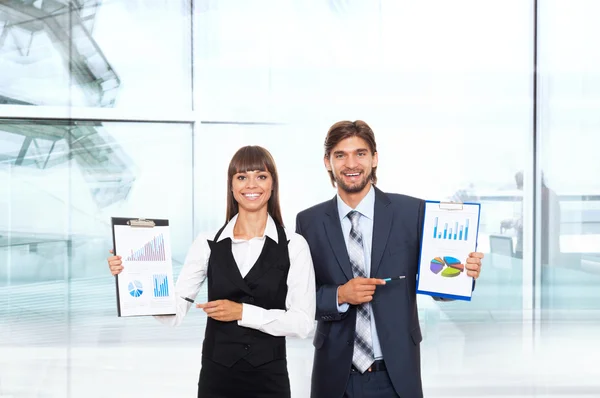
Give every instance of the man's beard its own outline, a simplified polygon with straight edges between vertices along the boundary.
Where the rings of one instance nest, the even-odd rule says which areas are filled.
[[[338,186],[344,191],[348,193],[356,193],[360,192],[371,182],[372,178],[372,170],[369,175],[365,178],[358,182],[353,185],[347,185],[343,178],[338,178],[336,175],[335,180]]]

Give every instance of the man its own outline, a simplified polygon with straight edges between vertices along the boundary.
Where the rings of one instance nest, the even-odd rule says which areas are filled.
[[[561,220],[560,205],[558,197],[554,191],[547,186],[544,175],[542,172],[541,185],[541,209],[542,213],[541,220],[541,232],[542,236],[541,251],[542,265],[552,264],[560,253],[560,224]],[[523,258],[523,217],[522,200],[521,202],[517,217],[510,219],[506,219],[501,222],[501,231],[507,229],[511,228],[515,230],[517,238],[515,250],[515,257],[519,258]],[[523,192],[523,172],[519,171],[514,176],[517,189]]]
[[[375,188],[378,157],[374,135],[370,127],[362,121],[341,121],[331,127],[326,137],[324,162],[337,193],[336,197],[299,213],[296,221],[297,231],[308,241],[315,269],[317,292],[317,327],[313,343],[315,348],[311,392],[311,398],[358,398],[394,397],[411,398],[422,397],[419,344],[422,340],[416,304],[416,277],[424,209],[424,200],[397,194],[387,194]],[[482,253],[471,253],[466,263],[468,275],[477,278],[480,272]],[[381,279],[400,275],[406,278],[387,282]]]

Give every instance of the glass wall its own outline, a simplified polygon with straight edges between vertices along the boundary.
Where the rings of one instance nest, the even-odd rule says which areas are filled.
[[[0,396],[40,396],[55,397],[149,395],[167,396],[162,387],[177,396],[187,396],[194,383],[182,391],[164,386],[154,374],[157,362],[168,364],[172,357],[165,347],[195,333],[189,340],[199,349],[202,338],[202,326],[192,319],[186,325],[190,330],[165,328],[152,319],[123,319],[116,317],[115,282],[108,272],[105,260],[112,245],[110,217],[152,217],[170,219],[175,273],[179,271],[193,237],[193,118],[172,117],[192,110],[192,47],[191,3],[182,1],[22,1],[0,2],[0,222]],[[197,377],[198,362],[183,367],[193,369],[189,381]],[[175,345],[169,349],[175,353],[180,349]]]
[[[99,379],[89,377],[89,366],[105,366],[109,358],[96,365],[88,356],[77,358],[78,353],[116,344],[120,346],[156,340],[160,334],[144,336],[149,329],[140,322],[130,322],[129,337],[121,335],[128,324],[117,319],[113,279],[108,276],[105,259],[112,245],[110,217],[148,217],[169,219],[173,241],[173,262],[177,273],[193,238],[192,221],[189,215],[192,204],[192,128],[186,124],[68,121],[12,120],[0,122],[0,137],[22,144],[17,152],[3,147],[0,192],[9,217],[2,217],[0,222],[2,263],[0,278],[2,285],[2,318],[6,326],[1,340],[13,347],[31,347],[31,357],[26,351],[18,356],[21,361],[1,369],[5,385],[16,391],[33,391],[26,376],[28,372],[47,373],[53,384],[48,387],[53,396],[67,396],[62,389],[69,389],[73,396],[81,396],[95,379],[99,389],[110,395]],[[50,359],[40,362],[34,347],[46,347]],[[78,378],[80,370],[87,377]]]
[[[600,57],[592,42],[599,32],[594,17],[600,9],[595,1],[457,0],[327,0],[310,2],[294,0],[136,0],[0,1],[0,396],[45,397],[195,396],[206,317],[193,308],[179,328],[168,328],[151,318],[117,318],[114,281],[105,265],[112,239],[110,217],[169,218],[171,227],[174,272],[177,277],[192,240],[201,234],[213,234],[225,222],[226,172],[230,158],[239,147],[250,144],[263,145],[274,155],[281,177],[281,202],[285,226],[293,231],[297,212],[336,195],[323,165],[323,142],[329,126],[338,120],[365,120],[375,131],[379,151],[378,184],[380,189],[428,199],[478,202],[482,204],[478,249],[487,255],[471,302],[436,302],[426,295],[417,297],[424,340],[420,348],[426,397],[503,396],[533,396],[542,390],[554,396],[565,386],[581,395],[598,387],[594,370],[586,370],[586,380],[548,369],[556,353],[573,369],[593,369],[583,348],[567,343],[577,357],[555,347],[555,341],[564,342],[568,320],[595,320],[599,314],[600,252],[600,187],[596,160]],[[312,358],[312,340],[288,339],[288,361],[294,398],[308,397]]]
[[[597,133],[600,128],[599,112],[600,108],[600,54],[590,47],[600,32],[600,28],[593,18],[600,10],[600,4],[593,1],[577,1],[568,4],[555,1],[546,3],[541,7],[540,40],[540,166],[541,189],[539,203],[541,211],[541,244],[540,248],[542,295],[542,309],[567,311],[546,311],[547,316],[576,315],[573,310],[600,309],[600,190],[600,181],[596,177],[600,171],[600,167],[595,152],[600,144],[600,138]]]

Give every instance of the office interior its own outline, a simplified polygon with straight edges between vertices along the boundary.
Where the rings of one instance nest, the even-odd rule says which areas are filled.
[[[314,0],[0,0],[0,397],[195,397],[206,316],[192,309],[180,327],[169,328],[148,317],[117,318],[115,283],[105,262],[112,244],[110,217],[168,218],[170,222],[176,276],[195,237],[215,232],[225,222],[226,172],[229,159],[241,145],[263,145],[274,155],[281,178],[281,201],[285,226],[293,231],[297,212],[336,195],[323,165],[323,140],[330,125],[339,120],[365,120],[373,129],[378,143],[378,188],[431,200],[476,202],[482,205],[477,249],[486,255],[472,301],[437,302],[422,294],[417,298],[424,339],[421,345],[423,385],[426,397],[600,397],[600,371],[595,360],[600,353],[600,173],[597,151],[600,146],[600,52],[598,48],[600,3],[595,0]],[[293,398],[308,397],[313,348],[309,339],[288,338],[288,358]]]

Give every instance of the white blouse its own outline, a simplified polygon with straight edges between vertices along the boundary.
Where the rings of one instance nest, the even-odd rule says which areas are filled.
[[[286,229],[286,235],[289,241],[288,247],[290,260],[290,266],[287,282],[288,290],[285,302],[285,310],[275,309],[268,310],[254,305],[243,303],[242,319],[237,322],[239,326],[260,330],[274,336],[293,336],[305,338],[314,330],[316,303],[315,278],[312,260],[307,242],[301,235],[294,233],[289,234]],[[211,235],[202,235],[196,238],[189,250],[175,287],[177,304],[176,315],[155,316],[160,322],[174,326],[179,325],[193,304],[180,297],[195,299],[206,277],[210,250],[207,240],[213,240],[216,233]],[[241,274],[244,278],[256,262],[263,248],[266,236],[278,243],[278,236],[275,223],[269,214],[264,236],[248,240],[234,239],[233,231],[237,218],[237,214],[226,226],[219,237],[218,242],[229,237],[232,241],[232,252]],[[196,309],[204,314],[203,309]]]

